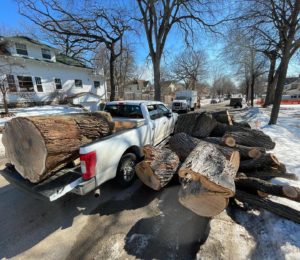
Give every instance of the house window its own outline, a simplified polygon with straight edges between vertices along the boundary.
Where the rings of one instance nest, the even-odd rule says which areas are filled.
[[[6,75],[7,79],[8,86],[9,88],[9,92],[17,92],[17,90],[15,80],[13,75]]]
[[[20,91],[23,92],[34,92],[34,88],[33,84],[32,77],[28,76],[17,76],[19,83]]]
[[[42,57],[45,59],[51,59],[51,53],[49,49],[45,49],[43,48],[41,49],[42,55]]]
[[[43,89],[41,79],[40,77],[35,77],[35,79],[37,87],[37,91],[39,92],[43,92]]]
[[[15,43],[16,49],[17,54],[24,55],[28,56],[27,48],[25,44],[17,43]]]
[[[55,83],[57,91],[58,89],[62,89],[61,79],[59,78],[55,78]]]
[[[100,86],[100,82],[98,81],[94,81],[94,88],[99,88]]]
[[[83,87],[82,82],[82,80],[75,79],[75,87],[79,87],[82,88]]]

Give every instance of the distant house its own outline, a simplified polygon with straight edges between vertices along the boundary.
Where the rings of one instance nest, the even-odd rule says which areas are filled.
[[[0,76],[7,79],[5,83],[9,89],[7,98],[10,105],[21,103],[37,103],[44,104],[54,102],[60,102],[72,96],[82,93],[91,93],[103,100],[107,99],[105,79],[103,73],[94,71],[92,68],[86,66],[79,61],[62,54],[56,49],[52,47],[25,36],[16,36],[14,37],[0,37],[0,66],[7,68],[6,71],[0,69],[1,75]],[[0,101],[2,103],[2,96]]]
[[[299,77],[287,77],[285,82],[284,89],[284,94],[288,94],[289,93],[291,94],[295,92],[295,93],[299,93],[300,89],[300,74]]]
[[[145,96],[151,92],[150,87],[150,82],[146,80],[143,80],[135,79],[126,83],[124,87],[124,99],[127,100],[131,100],[150,99]]]

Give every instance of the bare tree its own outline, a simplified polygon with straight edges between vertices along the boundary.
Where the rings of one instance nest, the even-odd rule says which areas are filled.
[[[152,0],[136,0],[140,11],[141,17],[140,21],[143,23],[147,39],[149,49],[149,53],[153,64],[154,80],[155,96],[155,100],[161,100],[160,79],[161,76],[160,71],[160,63],[168,36],[172,28],[176,27],[185,33],[185,40],[189,36],[193,36],[193,30],[199,30],[201,26],[209,30],[213,30],[214,26],[221,23],[221,21],[215,23],[211,23],[212,13],[211,9],[213,4],[206,1],[196,0],[164,0],[160,1]]]
[[[207,60],[205,52],[202,50],[195,50],[187,49],[176,56],[174,61],[172,67],[173,74],[175,79],[179,81],[184,81],[186,89],[190,89],[195,90],[197,83],[202,79],[206,77],[207,71]]]
[[[273,46],[273,51],[277,51],[276,55],[281,60],[272,76],[274,86],[276,84],[273,106],[270,119],[269,124],[276,124],[280,107],[284,85],[290,60],[300,47],[300,19],[299,15],[300,11],[300,0],[291,0],[287,1],[277,0],[250,0],[249,5],[245,4],[245,14],[248,26],[253,28],[271,42]],[[271,85],[269,89],[273,89]]]
[[[228,76],[224,75],[216,75],[213,81],[211,89],[211,95],[214,97],[218,96],[220,97],[224,95],[225,94],[230,95],[236,92],[236,87],[234,83]]]
[[[107,8],[100,4],[95,0],[72,3],[72,1],[52,0],[43,0],[39,1],[29,0],[18,0],[19,6],[19,12],[35,24],[52,33],[60,34],[71,37],[75,43],[84,43],[88,44],[90,48],[95,48],[100,44],[104,44],[109,51],[110,81],[111,91],[110,100],[115,100],[115,79],[114,75],[116,59],[122,54],[123,39],[124,35],[130,28],[129,23],[129,19],[124,11],[119,8]]]

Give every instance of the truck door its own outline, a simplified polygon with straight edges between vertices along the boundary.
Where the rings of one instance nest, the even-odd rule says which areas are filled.
[[[161,105],[153,104],[155,105],[148,105],[147,107],[149,112],[150,118],[153,124],[152,132],[153,131],[154,132],[153,139],[153,144],[156,145],[162,141],[167,135],[166,134],[168,127],[168,119],[164,114],[162,110],[163,109],[158,107]]]

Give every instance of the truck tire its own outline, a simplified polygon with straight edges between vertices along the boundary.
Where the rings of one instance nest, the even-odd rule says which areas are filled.
[[[135,168],[135,166],[137,162],[137,158],[135,154],[133,153],[126,153],[121,157],[117,170],[116,180],[119,184],[119,185],[123,187],[127,187],[131,185],[134,181],[136,177]]]

